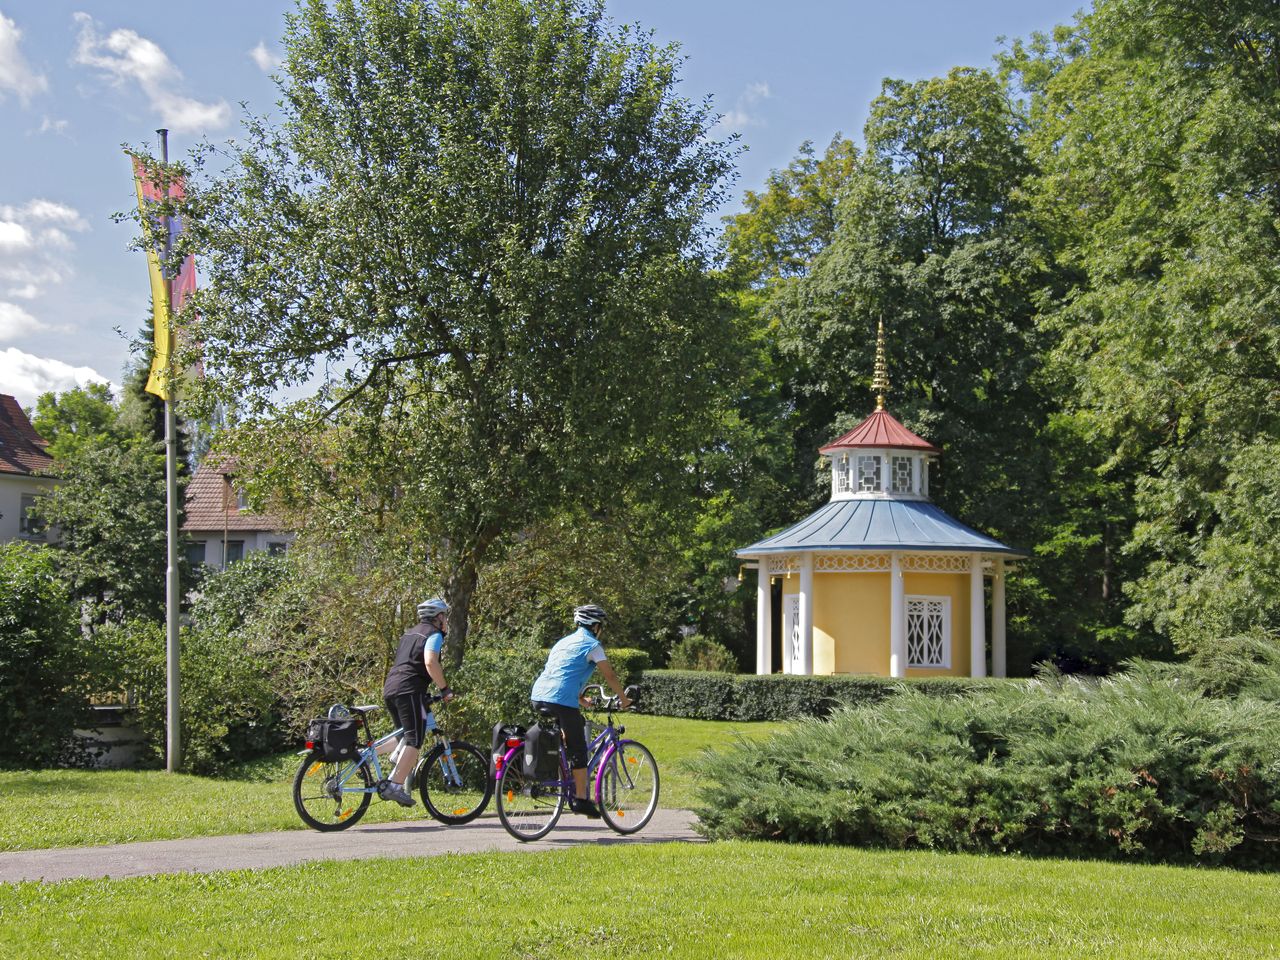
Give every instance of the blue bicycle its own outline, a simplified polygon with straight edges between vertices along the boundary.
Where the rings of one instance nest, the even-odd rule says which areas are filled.
[[[379,750],[404,733],[401,727],[375,741],[369,730],[368,715],[380,708],[377,704],[344,708],[348,715],[313,722],[313,730],[341,729],[341,743],[328,743],[309,734],[303,761],[293,781],[294,806],[303,822],[315,830],[328,832],[346,829],[362,819],[385,776]],[[435,739],[434,747],[424,753],[405,787],[411,791],[416,783],[422,802],[432,817],[449,826],[470,823],[486,809],[492,795],[493,785],[487,753],[464,740],[450,740],[438,726],[433,713],[428,708],[425,730]],[[386,774],[394,768],[396,753],[392,753]],[[427,706],[441,698],[430,697]]]

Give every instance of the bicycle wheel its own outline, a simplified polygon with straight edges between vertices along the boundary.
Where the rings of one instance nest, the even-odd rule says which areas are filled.
[[[367,763],[362,761],[358,766],[350,762],[329,763],[310,755],[305,758],[294,779],[293,794],[295,809],[304,823],[315,830],[328,832],[346,829],[358,822],[367,810],[372,796],[372,792],[354,792],[371,788],[373,784],[373,777]]]
[[[521,762],[521,749],[517,748],[510,764],[504,765],[503,771],[495,786],[497,811],[502,825],[516,839],[526,842],[542,838],[556,825],[564,805],[564,793],[557,782],[544,784],[523,774]]]
[[[611,756],[597,773],[597,798],[602,817],[610,828],[621,834],[635,833],[647,825],[657,808],[659,792],[659,775],[656,763],[650,751],[637,741],[619,740]]]
[[[489,772],[489,757],[476,746],[461,740],[451,741],[452,768],[445,753],[443,744],[438,744],[426,757],[416,774],[420,795],[424,806],[435,819],[447,825],[458,825],[470,822],[483,812],[492,796],[493,782]]]

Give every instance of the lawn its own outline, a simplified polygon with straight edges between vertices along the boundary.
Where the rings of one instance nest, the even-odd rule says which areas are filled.
[[[0,825],[0,851],[303,828],[292,806],[291,783],[301,759],[290,753],[244,766],[234,777],[217,779],[150,771],[15,771],[0,773],[0,797],[9,809],[21,809],[24,817]],[[679,762],[708,746],[731,744],[735,735],[762,736],[777,726],[771,723],[732,723],[634,715],[622,719],[628,735],[642,741],[655,753],[662,779],[661,804],[665,807],[688,807],[693,801],[693,780]],[[421,804],[409,811],[375,800],[364,823],[425,817]]]
[[[711,844],[593,845],[549,852],[312,864],[258,871],[0,886],[0,954],[7,957],[90,956],[206,956],[328,958],[382,953],[425,958],[608,958],[833,957],[1023,958],[1274,957],[1280,947],[1280,876],[1215,870],[736,842]],[[360,925],[393,937],[381,946]]]

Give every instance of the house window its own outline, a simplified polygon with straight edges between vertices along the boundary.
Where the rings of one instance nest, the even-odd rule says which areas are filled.
[[[185,550],[187,560],[192,569],[205,563],[206,553],[206,545],[204,541],[188,543]]]
[[[849,458],[847,454],[843,454],[835,461],[836,479],[836,489],[837,493],[845,493],[850,491]]]
[[[234,541],[227,541],[225,545],[225,566],[239,561],[243,558],[244,552],[244,540],[236,540]]]
[[[37,502],[37,495],[31,494],[21,494],[21,501],[19,527],[20,536],[36,538],[43,538],[46,525],[42,519],[36,515],[35,510]]]
[[[896,493],[912,493],[912,458],[908,456],[893,456],[892,461],[892,490]]]
[[[860,492],[878,492],[881,488],[881,458],[877,456],[859,455],[857,459],[858,479],[858,488]]]
[[[287,552],[287,542],[272,541],[267,543],[267,551],[270,556],[282,556]]]
[[[915,668],[951,668],[950,597],[906,596],[907,666]]]

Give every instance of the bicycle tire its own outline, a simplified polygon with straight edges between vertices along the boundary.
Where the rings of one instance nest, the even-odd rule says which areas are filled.
[[[450,783],[444,768],[444,744],[438,743],[425,758],[415,775],[422,802],[433,818],[447,825],[460,825],[470,822],[482,814],[493,796],[493,783],[488,755],[477,746],[463,740],[454,740],[449,743],[456,771],[462,783]]]
[[[499,820],[510,835],[522,842],[531,842],[546,836],[555,826],[564,808],[565,800],[563,788],[557,786],[544,786],[534,778],[525,776],[522,770],[522,747],[508,752],[509,763],[505,763],[502,772],[495,785],[496,803]]]
[[[347,793],[355,805],[344,808],[342,798],[345,793],[335,781],[340,771],[351,764],[326,762],[312,754],[305,757],[294,779],[292,794],[296,811],[306,826],[321,832],[331,832],[347,829],[359,821],[368,809],[372,796],[371,792]],[[362,761],[347,781],[358,775],[361,789],[373,788],[373,777],[367,762]],[[330,808],[333,812],[325,816],[324,811]]]
[[[611,756],[596,772],[596,799],[602,818],[611,829],[620,834],[633,834],[644,828],[656,812],[660,790],[660,779],[657,765],[651,752],[635,740],[619,740]]]

